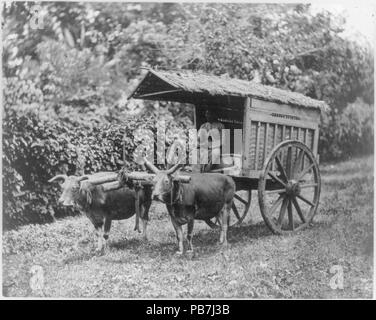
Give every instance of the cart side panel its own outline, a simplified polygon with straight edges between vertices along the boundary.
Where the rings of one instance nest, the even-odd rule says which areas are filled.
[[[243,176],[253,177],[257,177],[272,149],[282,141],[291,139],[298,140],[306,144],[313,152],[317,157],[318,137],[318,129],[320,118],[320,111],[315,109],[310,109],[285,105],[251,98],[251,102],[245,105],[244,120],[244,146],[243,169]]]

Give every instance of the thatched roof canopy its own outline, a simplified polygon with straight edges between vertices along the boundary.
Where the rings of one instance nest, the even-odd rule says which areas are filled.
[[[148,72],[138,86],[130,96],[130,98],[167,101],[172,101],[195,104],[200,103],[203,99],[207,102],[214,101],[219,101],[225,97],[253,97],[258,99],[292,105],[309,108],[322,109],[328,108],[325,102],[316,100],[299,93],[284,90],[247,81],[225,77],[214,76],[202,73],[195,73],[187,71],[167,71],[148,69]]]

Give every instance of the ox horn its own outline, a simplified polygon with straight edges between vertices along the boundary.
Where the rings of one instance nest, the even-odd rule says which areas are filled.
[[[165,172],[169,175],[172,174],[182,166],[182,164],[178,163],[176,164],[172,167]]]
[[[143,159],[144,161],[145,166],[149,169],[156,174],[160,171],[157,167],[156,167],[144,157]]]
[[[61,175],[57,175],[52,178],[49,180],[47,181],[50,183],[57,180],[62,179],[64,180],[64,183],[67,178],[68,178],[67,175],[63,174],[59,174]]]

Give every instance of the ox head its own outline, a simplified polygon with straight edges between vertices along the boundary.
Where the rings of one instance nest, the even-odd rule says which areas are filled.
[[[89,178],[86,176],[81,176],[81,177],[62,175],[58,175],[47,181],[49,182],[60,181],[64,182],[61,185],[63,190],[58,202],[65,206],[71,206],[77,204],[78,199],[80,194],[80,182],[84,180],[87,180]]]
[[[151,163],[144,159],[144,165],[154,173],[155,173],[154,184],[152,195],[152,199],[162,201],[164,203],[167,195],[168,197],[173,187],[173,173],[177,171],[182,164],[176,164],[168,170],[160,170]]]

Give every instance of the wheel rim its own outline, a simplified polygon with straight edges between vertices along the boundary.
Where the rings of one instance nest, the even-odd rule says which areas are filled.
[[[252,196],[251,190],[238,190],[235,194],[230,216],[229,227],[234,227],[240,225],[244,220],[250,207],[251,203],[251,194]],[[205,222],[212,228],[219,228],[220,225],[217,217],[209,220]]]
[[[293,141],[289,140],[283,142],[274,148],[264,165],[259,182],[259,203],[261,212],[265,222],[272,231],[279,234],[294,232],[306,227],[312,220],[317,210],[319,200],[321,185],[318,165],[312,152],[306,145],[298,141]]]

